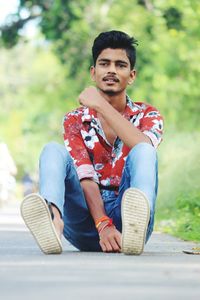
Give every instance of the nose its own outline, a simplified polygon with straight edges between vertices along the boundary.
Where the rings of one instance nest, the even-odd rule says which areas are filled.
[[[116,74],[116,67],[114,63],[112,63],[109,65],[108,72],[110,74]]]

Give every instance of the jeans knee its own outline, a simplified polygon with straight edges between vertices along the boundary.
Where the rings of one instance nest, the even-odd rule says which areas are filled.
[[[143,143],[139,143],[132,148],[129,154],[129,156],[140,156],[146,158],[147,158],[151,157],[156,159],[157,158],[157,154],[156,150],[152,145],[148,143],[142,142]]]
[[[40,159],[44,157],[44,156],[49,158],[51,160],[56,160],[56,158],[60,157],[64,160],[68,159],[69,155],[70,156],[68,152],[64,146],[56,142],[52,141],[52,142],[47,143],[44,147],[41,153]]]
[[[45,153],[51,153],[63,151],[63,146],[60,144],[56,142],[52,141],[48,143],[43,147],[42,154]]]

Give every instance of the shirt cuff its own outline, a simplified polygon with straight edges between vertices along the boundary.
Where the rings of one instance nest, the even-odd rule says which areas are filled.
[[[161,141],[161,138],[156,137],[156,135],[152,132],[145,130],[147,131],[143,131],[144,134],[149,137],[151,141],[153,146],[156,148],[158,147]]]
[[[84,164],[79,166],[78,166],[76,170],[79,178],[79,180],[81,180],[85,178],[90,178],[97,183],[99,183],[98,175],[97,174],[94,169],[92,165],[88,164]]]

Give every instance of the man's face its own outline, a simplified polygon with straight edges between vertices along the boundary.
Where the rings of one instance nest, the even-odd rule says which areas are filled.
[[[135,75],[135,70],[131,70],[130,62],[124,49],[117,49],[105,48],[100,54],[97,59],[95,67],[91,67],[91,73],[92,79],[96,82],[96,86],[103,92],[111,95],[118,94],[125,90],[128,84],[130,84],[134,81]]]

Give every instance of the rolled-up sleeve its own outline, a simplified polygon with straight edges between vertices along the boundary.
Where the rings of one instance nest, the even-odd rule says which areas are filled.
[[[71,156],[74,162],[79,179],[80,180],[84,179],[85,178],[89,178],[98,183],[98,177],[90,159],[90,157],[86,148],[85,144],[81,135],[82,124],[78,117],[69,113],[71,114],[66,114],[63,120],[63,131],[64,143],[67,150]]]
[[[145,135],[149,137],[151,141],[153,146],[156,148],[158,147],[162,140],[163,130],[163,118],[160,113],[157,109],[151,106],[147,108],[144,114],[140,129]]]

